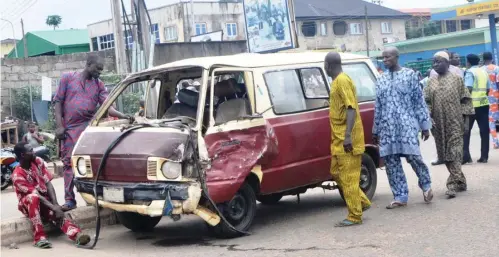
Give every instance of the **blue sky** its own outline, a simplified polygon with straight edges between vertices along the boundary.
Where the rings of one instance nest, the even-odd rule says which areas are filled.
[[[59,28],[61,29],[80,28],[86,28],[87,24],[111,18],[111,5],[109,0],[2,0],[2,7],[0,13],[0,18],[10,20],[13,24],[16,38],[20,39],[22,37],[20,19],[23,19],[25,26],[25,32],[30,31],[47,30],[52,29],[45,24],[45,20],[48,15],[58,15],[62,16],[62,23]],[[410,0],[383,0],[383,5],[394,9],[403,8],[430,8],[445,7],[451,5],[465,4],[467,0],[420,0],[416,1]],[[9,23],[0,20],[1,39],[12,38],[12,29]],[[148,7],[151,8],[177,2],[181,0],[145,0]],[[125,0],[124,1],[128,8],[131,1]],[[334,1],[345,1],[343,0],[331,0]]]

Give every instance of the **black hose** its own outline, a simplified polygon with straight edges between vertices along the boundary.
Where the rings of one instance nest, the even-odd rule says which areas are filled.
[[[141,124],[130,128],[126,130],[120,135],[110,144],[106,150],[103,155],[95,177],[93,190],[94,192],[96,212],[96,229],[94,243],[90,246],[84,246],[78,245],[79,248],[92,249],[96,246],[99,237],[101,224],[100,219],[100,208],[98,203],[97,184],[101,173],[105,166],[108,157],[110,153],[119,142],[133,131],[142,128],[147,127],[151,127],[151,125],[145,124]]]
[[[193,156],[194,162],[197,168],[198,174],[198,175],[202,189],[203,194],[213,207],[219,216],[226,225],[232,230],[243,235],[250,235],[251,233],[244,231],[239,230],[232,225],[225,217],[223,214],[216,205],[216,204],[211,198],[209,195],[204,176],[202,174],[198,157],[195,153]],[[191,140],[189,140],[190,145],[195,149],[193,144]]]

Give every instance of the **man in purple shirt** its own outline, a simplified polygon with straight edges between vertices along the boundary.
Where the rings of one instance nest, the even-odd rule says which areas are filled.
[[[60,151],[62,158],[64,174],[65,196],[65,204],[62,206],[65,211],[76,208],[73,179],[74,175],[71,166],[71,156],[73,148],[81,134],[95,114],[99,105],[100,107],[106,99],[108,94],[103,82],[99,78],[103,70],[103,62],[98,56],[90,55],[87,60],[85,69],[81,72],[70,72],[62,75],[59,86],[54,97],[55,107],[55,115],[57,128],[56,133],[57,138],[61,140],[61,147]],[[108,112],[110,116],[117,117],[121,119],[131,119],[131,117],[120,113],[111,106]]]

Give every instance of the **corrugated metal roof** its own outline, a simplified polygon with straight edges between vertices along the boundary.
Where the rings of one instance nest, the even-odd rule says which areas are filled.
[[[53,44],[59,46],[78,45],[85,44],[89,44],[88,33],[87,29],[72,29],[68,30],[57,30],[39,31],[27,32],[32,34]]]
[[[365,18],[365,7],[367,6],[368,17],[373,18],[410,18],[411,15],[392,9],[360,0],[295,0],[295,15],[298,20],[303,19],[334,18]]]
[[[477,34],[483,34],[484,32],[489,30],[488,26],[483,28],[475,28],[462,31],[460,31],[435,35],[412,39],[401,41],[390,43],[384,44],[385,47],[389,46],[393,46],[397,47],[415,44],[423,43],[431,41],[436,41],[454,37],[461,36]]]

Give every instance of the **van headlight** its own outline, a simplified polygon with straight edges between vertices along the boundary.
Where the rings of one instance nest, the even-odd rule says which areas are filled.
[[[86,176],[87,172],[88,172],[87,168],[87,164],[85,159],[83,157],[79,157],[77,161],[76,166],[78,174],[82,176]]]
[[[163,175],[166,179],[172,179],[170,180],[176,179],[179,177],[180,177],[182,171],[182,167],[181,163],[168,161],[164,161],[161,166],[161,171]]]

